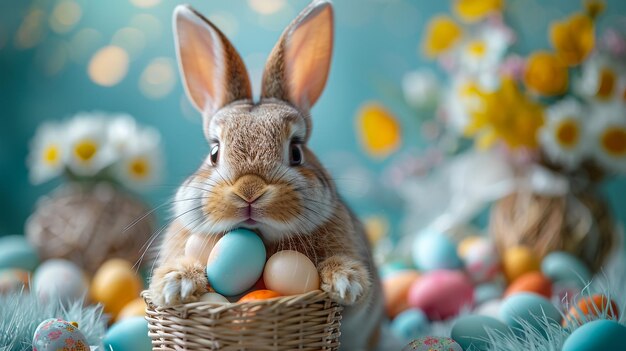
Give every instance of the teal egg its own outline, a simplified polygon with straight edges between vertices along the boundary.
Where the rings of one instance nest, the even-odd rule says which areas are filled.
[[[83,333],[75,326],[68,322],[61,319],[53,318],[42,321],[34,332],[33,341],[33,350],[40,351],[76,350],[89,350],[89,345]]]
[[[542,273],[554,282],[571,282],[583,287],[591,280],[592,275],[588,267],[580,260],[576,257],[566,252],[552,252],[544,258],[541,264],[541,269]]]
[[[475,287],[474,294],[475,304],[479,305],[483,303],[494,299],[498,299],[502,297],[504,293],[504,287],[500,284],[496,282],[492,282],[490,283],[484,283],[480,284]]]
[[[626,350],[626,327],[612,320],[596,320],[587,323],[575,330],[566,340],[561,351],[585,351],[608,350]]]
[[[131,318],[126,318],[114,324],[107,332],[104,338],[103,342],[106,350],[123,351],[152,351],[152,345],[151,340],[148,334],[148,323],[144,317],[129,317]]]
[[[551,324],[555,324],[559,325],[562,318],[561,314],[553,304],[542,296],[532,293],[518,293],[510,296],[504,300],[500,310],[500,318],[515,331],[519,333],[523,329],[520,320],[524,321],[528,323],[535,329],[540,332],[545,336],[547,335],[544,329],[544,325],[545,321]]]
[[[470,315],[458,318],[453,325],[451,332],[451,338],[457,342],[464,350],[469,350],[473,344],[473,350],[489,350],[489,344],[487,341],[489,338],[487,330],[490,330],[492,334],[497,333],[507,334],[512,333],[509,327],[500,321],[491,317],[476,315]]]
[[[394,275],[400,272],[402,272],[411,268],[409,265],[401,261],[394,261],[392,262],[386,263],[381,266],[379,270],[379,275],[384,278],[385,277],[389,277]]]
[[[261,276],[264,269],[266,258],[266,252],[264,244],[257,234],[249,230],[243,229],[237,229],[228,233],[218,241],[209,256],[206,270],[209,283],[212,288],[221,295],[232,296],[240,294],[251,288]]]
[[[457,245],[449,238],[444,234],[439,232],[427,230],[418,234],[413,243],[412,252],[413,261],[417,268],[427,271],[442,269],[459,269],[463,267],[463,264],[457,253]]]
[[[24,236],[18,235],[11,235],[0,238],[0,269],[9,268],[15,268],[33,272],[39,263],[39,259],[37,251],[29,244]]]
[[[430,322],[424,312],[416,308],[412,308],[402,312],[395,317],[391,323],[390,328],[393,334],[402,339],[409,340],[416,337],[426,331]]]

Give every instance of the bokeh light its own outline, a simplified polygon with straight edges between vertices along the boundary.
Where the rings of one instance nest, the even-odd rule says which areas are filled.
[[[239,25],[238,21],[234,15],[228,12],[222,11],[217,11],[210,14],[208,19],[216,25],[227,37],[231,38],[235,37],[238,31]]]
[[[263,15],[272,14],[282,9],[286,5],[286,0],[248,0],[249,6],[256,12]]]
[[[138,29],[144,33],[144,35],[148,42],[155,43],[159,41],[161,37],[162,33],[162,25],[158,18],[152,15],[148,14],[137,14],[131,18],[130,26]]]
[[[103,48],[96,52],[91,59],[88,66],[88,74],[91,80],[96,84],[108,87],[116,85],[125,77],[128,70],[129,61],[129,57],[126,51],[119,47],[111,45]]]
[[[282,10],[266,15],[258,16],[258,24],[263,28],[271,31],[278,32],[283,31],[285,27],[297,14],[293,7],[287,3],[280,9]]]
[[[137,7],[142,8],[147,8],[152,7],[160,3],[160,0],[130,0],[131,3]]]
[[[46,43],[37,49],[35,57],[35,64],[38,69],[40,69],[43,74],[47,76],[53,76],[61,72],[66,65],[69,57],[69,46],[67,42],[57,39],[46,40]]]
[[[80,5],[76,2],[72,0],[62,0],[56,4],[50,16],[49,21],[50,28],[57,33],[65,33],[70,31],[79,21],[82,15],[82,11]]]
[[[174,62],[172,59],[165,57],[158,57],[151,61],[141,74],[139,82],[139,87],[142,93],[147,97],[153,99],[159,99],[169,94],[172,90],[175,84],[176,73],[174,67]]]
[[[70,59],[76,63],[83,63],[102,45],[104,40],[102,34],[93,28],[84,28],[75,33],[70,40]]]
[[[144,33],[138,29],[133,27],[126,27],[117,31],[113,36],[111,40],[111,44],[123,48],[128,53],[131,59],[137,58],[141,53],[145,47],[146,41]]]
[[[33,7],[27,13],[19,27],[15,39],[15,44],[17,48],[24,49],[28,49],[37,45],[43,38],[44,33],[43,22],[45,18],[45,14],[40,8]]]

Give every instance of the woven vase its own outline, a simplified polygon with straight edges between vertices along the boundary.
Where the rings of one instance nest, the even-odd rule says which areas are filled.
[[[154,219],[152,215],[145,216],[150,211],[142,202],[108,183],[103,183],[88,186],[76,183],[67,184],[38,200],[35,211],[27,220],[25,232],[28,239],[38,251],[42,259],[61,258],[71,260],[88,273],[92,274],[109,258],[122,258],[133,264],[139,261],[146,248],[147,243],[154,229]]]
[[[588,191],[575,194],[572,193],[560,196],[548,196],[526,191],[521,191],[512,194],[496,202],[491,211],[489,230],[501,255],[508,248],[521,245],[528,247],[541,259],[549,253],[555,251],[563,251],[573,254],[584,262],[593,272],[597,272],[601,268],[616,242],[615,222],[611,216],[607,203],[593,191]]]

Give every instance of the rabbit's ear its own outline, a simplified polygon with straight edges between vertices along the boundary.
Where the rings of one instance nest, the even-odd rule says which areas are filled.
[[[251,88],[246,68],[240,56],[226,37],[218,28],[188,5],[178,5],[174,11],[174,28],[179,65],[187,94],[195,107],[204,114],[211,116],[220,108],[234,101],[244,99],[252,99]]]
[[[311,3],[285,30],[270,55],[264,71],[261,98],[275,98],[287,101],[304,110],[310,109],[321,95],[329,73],[333,43],[333,11],[330,1],[317,1]]]

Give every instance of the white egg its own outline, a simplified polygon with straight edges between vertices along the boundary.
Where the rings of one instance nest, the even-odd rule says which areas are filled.
[[[45,301],[50,301],[50,299],[60,299],[66,302],[77,300],[87,295],[89,284],[84,272],[71,261],[60,259],[53,259],[43,262],[36,271],[33,278],[33,287],[38,296]]]

